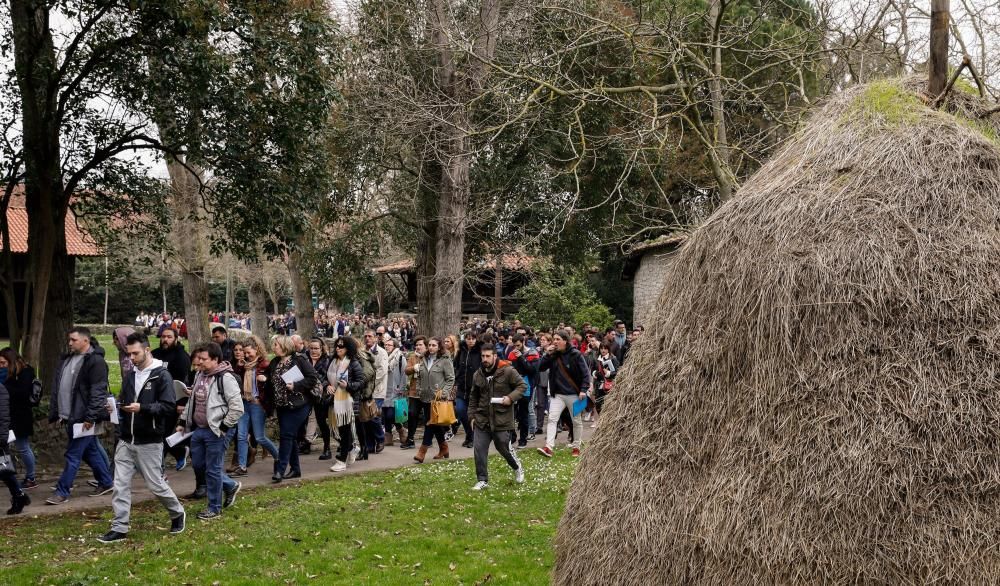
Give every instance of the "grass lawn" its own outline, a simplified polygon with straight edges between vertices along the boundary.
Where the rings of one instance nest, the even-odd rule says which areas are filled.
[[[472,460],[409,467],[274,489],[247,490],[219,521],[203,522],[195,518],[204,502],[188,505],[188,530],[180,536],[168,536],[166,513],[155,503],[145,503],[133,511],[131,538],[125,543],[104,546],[94,539],[109,529],[110,511],[0,522],[0,573],[5,584],[353,584],[482,584],[547,585],[554,557],[552,541],[576,462],[562,449],[551,461],[525,452],[527,483],[514,485],[511,472],[498,457],[491,458],[492,484],[480,494],[469,490],[475,480]],[[29,512],[47,495],[36,491]]]

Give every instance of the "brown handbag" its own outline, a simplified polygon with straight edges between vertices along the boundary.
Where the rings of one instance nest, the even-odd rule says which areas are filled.
[[[368,422],[373,420],[381,415],[379,407],[374,399],[367,399],[369,400],[362,401],[359,410],[358,420],[361,422]]]

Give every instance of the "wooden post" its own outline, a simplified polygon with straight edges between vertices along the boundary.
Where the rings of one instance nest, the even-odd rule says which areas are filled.
[[[931,23],[929,69],[928,93],[930,97],[935,98],[943,93],[946,87],[947,79],[949,40],[950,10],[950,0],[931,0]]]
[[[107,325],[108,323],[109,288],[109,260],[107,254],[105,257],[105,270],[104,274],[105,296],[104,302],[103,325]]]

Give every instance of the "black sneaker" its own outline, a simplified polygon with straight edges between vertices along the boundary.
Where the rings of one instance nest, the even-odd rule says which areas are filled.
[[[112,530],[101,536],[96,539],[105,544],[123,541],[127,539],[127,534],[118,532]]]
[[[466,441],[461,444],[461,446],[464,448],[473,448],[474,445],[472,441]]]
[[[223,508],[227,508],[231,506],[235,501],[236,497],[242,486],[240,482],[236,482],[235,487],[230,491],[224,491]]]
[[[216,512],[206,509],[201,512],[197,515],[198,519],[205,521],[212,520],[216,519],[221,517],[221,512]]]
[[[113,492],[113,488],[112,484],[107,486],[97,486],[94,490],[89,496],[93,497],[97,497],[102,496]]]
[[[178,534],[182,533],[185,529],[186,517],[186,512],[182,512],[182,515],[178,517],[171,520],[171,527],[169,533],[172,534]]]
[[[238,467],[232,471],[234,472],[229,473],[229,477],[243,477],[248,475],[248,469],[246,468]]]
[[[22,484],[22,488],[25,490],[29,490],[37,488],[39,486],[36,480],[32,479],[26,479]]]
[[[413,442],[406,442],[400,446],[400,449],[406,450],[409,449],[414,449],[415,447],[415,443]]]

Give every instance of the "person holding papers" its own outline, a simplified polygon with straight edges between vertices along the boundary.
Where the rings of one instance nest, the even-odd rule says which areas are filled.
[[[178,423],[177,432],[191,431],[191,459],[196,472],[203,471],[206,482],[208,507],[197,515],[199,519],[207,521],[220,517],[222,508],[232,506],[242,485],[228,477],[223,470],[227,441],[226,432],[236,426],[244,411],[240,384],[228,362],[222,362],[222,348],[213,342],[198,346],[192,352],[194,365],[197,371],[190,398]]]
[[[161,447],[167,429],[164,422],[176,410],[172,378],[162,361],[152,358],[147,337],[140,332],[128,335],[123,346],[133,367],[123,379],[118,408],[109,402],[108,409],[113,421],[117,418],[118,441],[115,451],[115,468],[113,506],[113,517],[110,531],[97,539],[103,543],[110,543],[127,539],[131,504],[131,482],[136,470],[142,477],[147,487],[169,513],[171,520],[170,534],[182,533],[185,526],[185,510],[161,474],[163,453]]]
[[[65,355],[56,369],[51,390],[49,423],[65,425],[68,437],[68,444],[65,455],[66,461],[53,495],[45,502],[50,505],[64,504],[69,500],[70,490],[83,460],[92,468],[98,485],[90,496],[99,496],[111,492],[113,481],[108,464],[98,447],[98,441],[95,435],[95,424],[108,419],[107,398],[111,396],[108,389],[108,366],[103,357],[92,348],[90,330],[84,327],[75,327],[68,332],[69,354]]]
[[[475,431],[473,435],[475,464],[477,481],[472,490],[482,490],[488,487],[488,450],[491,442],[515,473],[516,483],[524,483],[524,469],[514,450],[515,428],[514,406],[523,396],[527,388],[524,378],[507,362],[499,360],[493,344],[483,344],[480,348],[481,367],[473,374],[469,402],[473,416]]]
[[[4,458],[4,462],[0,462],[0,481],[6,485],[11,495],[11,508],[6,511],[8,515],[20,514],[25,506],[29,505],[31,500],[19,484],[13,467],[9,466],[10,458],[8,449],[11,431],[10,400],[7,389],[0,383],[0,458]]]
[[[275,464],[272,482],[279,483],[285,479],[301,478],[297,440],[298,429],[308,418],[311,408],[311,404],[308,397],[312,390],[321,380],[308,359],[296,351],[293,341],[289,336],[275,336],[272,347],[275,356],[268,368],[267,384],[271,385],[270,392],[275,404],[279,423],[279,457]]]

